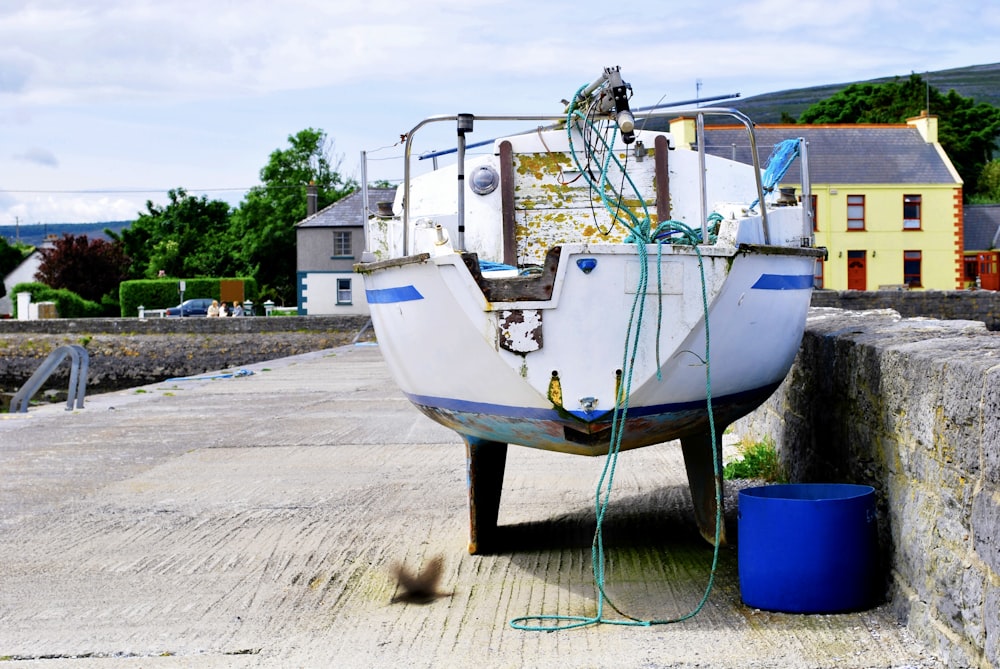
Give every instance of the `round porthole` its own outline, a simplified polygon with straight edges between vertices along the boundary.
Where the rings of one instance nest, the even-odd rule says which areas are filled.
[[[499,184],[499,176],[496,170],[490,166],[483,165],[476,168],[470,176],[469,181],[470,190],[479,195],[485,195],[494,191]]]

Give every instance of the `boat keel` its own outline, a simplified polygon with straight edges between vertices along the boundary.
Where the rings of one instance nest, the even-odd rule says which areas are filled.
[[[467,466],[467,481],[469,500],[470,524],[470,537],[468,550],[470,554],[482,554],[496,547],[498,513],[508,445],[504,443],[486,440],[463,435],[466,444]]]
[[[681,439],[682,450],[693,504],[695,517],[700,533],[710,544],[715,545],[717,515],[721,520],[723,508],[716,508],[716,476],[721,484],[722,478],[722,430],[718,430],[714,445],[710,433],[698,433]],[[719,545],[726,545],[725,526],[724,521],[719,529]],[[716,451],[713,459],[713,447]]]

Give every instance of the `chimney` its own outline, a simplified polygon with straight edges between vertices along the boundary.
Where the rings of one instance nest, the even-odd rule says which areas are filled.
[[[690,149],[696,144],[696,122],[694,118],[678,117],[670,121],[669,128],[675,148]]]
[[[318,203],[318,188],[314,182],[310,182],[307,187],[307,216],[311,216],[317,213]]]
[[[920,116],[907,119],[907,124],[917,129],[925,142],[933,144],[938,142],[938,117],[928,114],[927,110],[923,110]]]

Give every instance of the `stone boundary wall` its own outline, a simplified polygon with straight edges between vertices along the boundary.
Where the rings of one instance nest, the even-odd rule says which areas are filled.
[[[62,345],[82,344],[89,354],[88,394],[161,382],[169,378],[195,375],[349,344],[356,340],[373,341],[374,335],[365,316],[338,316],[334,317],[290,317],[130,319],[59,319],[28,321],[0,320],[0,396],[0,405],[25,383],[52,351]],[[50,390],[68,390],[70,362],[63,362],[43,387]]]
[[[369,321],[367,316],[345,316],[228,317],[224,318],[126,318],[48,319],[30,320],[0,319],[0,336],[29,333],[50,334],[122,334],[131,335],[154,334],[212,334],[310,332],[360,330]]]
[[[863,311],[812,308],[796,363],[783,384],[763,406],[735,424],[736,434],[753,439],[772,437],[793,482],[846,482],[872,485],[878,493],[880,542],[888,600],[912,632],[951,667],[1000,668],[1000,335],[987,331],[981,322],[904,318],[892,310]]]
[[[828,307],[854,310],[893,309],[905,317],[925,316],[950,320],[975,320],[984,322],[990,331],[1000,330],[1000,292],[985,290],[946,291],[930,290],[860,291],[842,291],[818,290],[813,292],[811,305],[815,307]]]

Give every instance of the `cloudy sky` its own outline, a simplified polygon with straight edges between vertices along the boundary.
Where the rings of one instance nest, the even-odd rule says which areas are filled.
[[[179,187],[237,204],[275,150],[288,147],[288,137],[310,126],[327,132],[344,175],[360,179],[360,152],[367,152],[369,179],[400,179],[403,169],[398,138],[427,116],[437,114],[560,113],[560,100],[595,78],[606,65],[618,65],[634,90],[633,106],[735,93],[744,97],[794,88],[1000,62],[1000,4],[995,0],[717,0],[706,13],[704,0],[364,0],[0,0],[0,224],[128,220],[144,209],[146,200],[165,204],[167,190]],[[414,151],[448,148],[455,132],[450,125],[445,135],[430,134]],[[477,127],[469,142],[493,138],[490,129]]]

